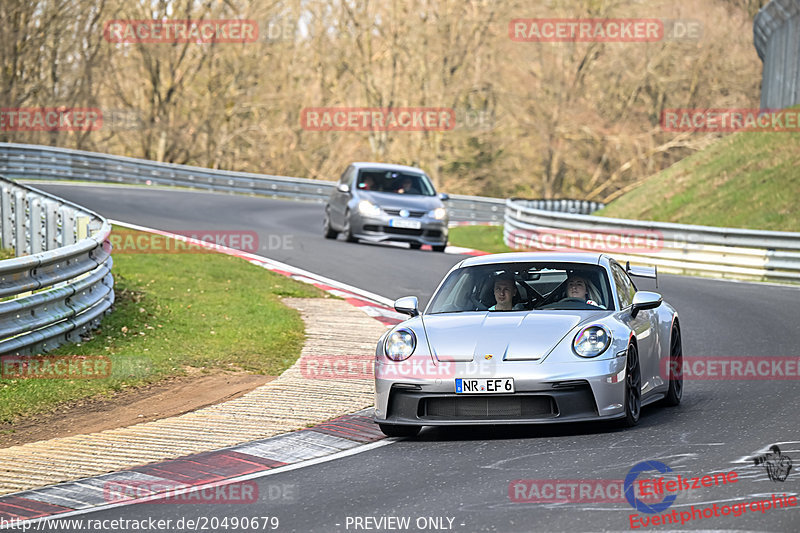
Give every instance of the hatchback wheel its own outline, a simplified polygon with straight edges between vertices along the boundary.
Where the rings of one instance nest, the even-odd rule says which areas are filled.
[[[330,221],[329,213],[326,209],[323,224],[323,234],[326,239],[334,239],[338,236],[338,232],[332,229]]]
[[[352,235],[351,227],[350,214],[348,210],[345,214],[345,225],[342,232],[345,236],[345,240],[348,242],[357,242],[357,238]]]

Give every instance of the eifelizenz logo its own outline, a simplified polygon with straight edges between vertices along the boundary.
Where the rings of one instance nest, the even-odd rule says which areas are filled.
[[[764,454],[753,458],[755,467],[763,465],[766,469],[769,479],[774,482],[784,482],[788,476],[792,466],[792,461],[790,457],[781,453],[780,449],[776,444],[770,447],[771,453]]]

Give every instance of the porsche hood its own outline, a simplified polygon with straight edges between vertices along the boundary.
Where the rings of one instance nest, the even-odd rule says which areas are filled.
[[[578,324],[605,316],[607,312],[577,313],[568,311],[500,312],[487,311],[436,315],[423,315],[422,320],[431,353],[440,361],[466,362],[484,360],[488,354],[496,361],[503,360],[511,361],[540,360],[552,351]]]

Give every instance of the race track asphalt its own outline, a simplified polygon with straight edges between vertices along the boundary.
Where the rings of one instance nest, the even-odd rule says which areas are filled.
[[[278,531],[612,531],[629,529],[632,509],[626,502],[520,503],[512,500],[514,480],[566,480],[623,479],[632,466],[642,461],[657,459],[685,477],[735,469],[739,475],[737,483],[683,492],[669,510],[686,511],[699,506],[752,501],[769,495],[800,494],[800,474],[794,468],[784,482],[769,481],[765,470],[746,459],[776,443],[798,464],[800,453],[798,381],[787,380],[715,381],[686,381],[683,403],[678,408],[646,407],[637,428],[622,430],[597,424],[425,429],[417,440],[403,440],[353,456],[259,478],[260,502],[249,505],[166,505],[142,504],[84,514],[83,519],[234,517],[278,516]],[[173,231],[239,230],[257,232],[263,255],[390,298],[413,294],[426,301],[442,277],[462,256],[379,245],[354,244],[324,239],[321,234],[322,204],[198,192],[40,184],[41,188],[95,210],[112,219]],[[681,314],[685,355],[703,356],[800,356],[800,291],[796,288],[661,275],[658,290]],[[797,531],[800,527],[799,507],[692,521],[672,526],[668,530]],[[372,520],[392,516],[410,518],[408,529],[375,528]],[[640,288],[654,289],[645,282]]]

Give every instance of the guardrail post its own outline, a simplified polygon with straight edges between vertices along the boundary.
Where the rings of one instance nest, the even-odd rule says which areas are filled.
[[[27,212],[27,197],[25,191],[16,191],[15,196],[15,208],[14,206],[15,219],[14,223],[15,229],[15,255],[18,257],[29,253],[27,242],[28,223]]]
[[[13,245],[13,239],[14,219],[12,205],[12,193],[10,189],[4,186],[0,194],[0,226],[2,229],[2,248],[11,248]]]
[[[59,207],[56,202],[46,201],[44,205],[45,207],[45,239],[44,246],[45,250],[52,250],[59,247],[58,238],[58,227]]]
[[[60,208],[62,224],[61,225],[61,245],[66,246],[75,243],[75,211],[67,207]]]
[[[42,201],[35,197],[30,200],[30,253],[35,254],[44,251],[44,238],[42,222]]]

